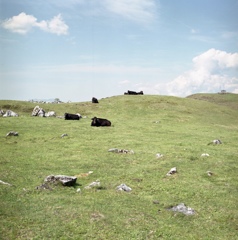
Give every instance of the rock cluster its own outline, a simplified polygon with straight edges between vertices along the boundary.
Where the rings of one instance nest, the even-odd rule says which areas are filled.
[[[171,208],[169,210],[176,212],[178,212],[182,213],[186,215],[193,215],[195,214],[195,210],[191,208],[186,206],[184,203],[182,203],[178,204],[178,205]]]
[[[7,133],[6,136],[6,137],[11,136],[18,136],[18,132],[11,131]]]
[[[112,148],[108,150],[108,152],[123,153],[127,153],[134,154],[134,151],[132,150],[120,149],[116,148]]]
[[[45,113],[44,109],[39,107],[40,106],[35,106],[35,107],[32,112],[32,116],[36,116],[45,117]]]
[[[129,192],[133,190],[125,184],[124,183],[116,187],[116,190],[120,191],[124,191]]]
[[[60,175],[50,175],[46,177],[44,181],[50,183],[55,183],[59,182],[63,184],[61,185],[67,186],[71,186],[75,185],[76,181],[77,181],[77,177],[72,176]]]

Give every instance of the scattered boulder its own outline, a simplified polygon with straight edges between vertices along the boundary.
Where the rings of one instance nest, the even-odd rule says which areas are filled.
[[[44,109],[39,107],[40,106],[35,106],[35,107],[32,112],[32,116],[36,116],[45,117],[45,113]]]
[[[11,136],[18,136],[18,132],[11,131],[7,133],[6,136],[6,137]]]
[[[163,154],[157,153],[156,156],[156,158],[162,158],[163,156]]]
[[[210,155],[208,153],[205,153],[201,154],[201,157],[208,157]]]
[[[69,135],[65,133],[61,135],[61,138],[66,137],[64,136],[68,136]]]
[[[216,139],[211,142],[207,144],[210,145],[212,145],[210,144],[217,145],[222,144],[221,140],[217,139]]]
[[[213,174],[211,171],[207,171],[207,175],[210,176],[214,175]]]
[[[71,186],[75,185],[76,181],[77,181],[77,177],[72,176],[60,175],[50,175],[45,178],[44,182],[53,183],[55,184],[59,182],[62,183],[63,186]]]
[[[90,189],[96,187],[100,187],[100,182],[101,181],[97,180],[96,181],[91,183],[87,186],[86,185],[85,189]]]
[[[40,109],[39,113],[38,111],[38,116],[41,117],[45,117],[45,111],[42,109]]]
[[[116,187],[116,190],[120,191],[124,191],[129,192],[133,190],[125,184],[124,183]]]
[[[134,151],[132,150],[120,149],[116,148],[112,148],[108,150],[108,152],[123,153],[127,153],[134,154]]]
[[[46,113],[45,112],[45,117],[56,117],[56,113],[54,111],[50,111]]]
[[[5,114],[4,113],[3,117],[17,117],[20,116],[16,113],[10,110],[7,110]]]
[[[195,210],[189,207],[185,206],[185,204],[183,203],[182,203],[178,204],[178,205],[168,209],[169,210],[176,212],[178,212],[182,213],[186,215],[193,215],[195,214]]]
[[[169,176],[174,174],[178,172],[177,171],[176,167],[172,167],[174,168],[169,169],[171,170],[165,175]]]
[[[40,111],[40,107],[39,106],[35,106],[32,112],[32,116],[37,116],[39,111]]]

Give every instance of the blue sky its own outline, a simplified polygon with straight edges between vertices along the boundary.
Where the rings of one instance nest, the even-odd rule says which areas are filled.
[[[146,94],[170,95],[184,97],[194,93],[203,92],[215,93],[223,89],[238,94],[238,0],[102,0],[50,0],[46,1],[34,0],[0,0],[0,99],[9,99],[20,100],[58,98],[64,101],[90,101],[92,97],[102,98],[123,94],[126,90],[142,91]]]

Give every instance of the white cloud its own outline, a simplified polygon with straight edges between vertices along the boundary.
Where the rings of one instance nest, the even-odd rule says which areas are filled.
[[[25,34],[30,31],[32,27],[36,24],[37,20],[34,16],[30,15],[27,15],[23,12],[18,15],[8,19],[8,20],[3,21],[1,25],[2,25],[2,27],[10,31],[21,34]]]
[[[60,35],[64,35],[68,33],[68,27],[64,22],[60,14],[54,17],[50,20],[45,20],[38,22],[37,23],[37,18],[31,15],[27,15],[27,14],[23,12],[18,15],[3,21],[1,24],[2,27],[12,32],[21,34],[25,34],[29,32],[33,27],[37,27],[42,30],[45,31],[55,34]]]
[[[238,53],[229,53],[219,50],[211,49],[199,55],[193,59],[193,68],[181,75],[171,82],[167,84],[167,94],[172,95],[186,96],[198,92],[217,92],[223,88],[228,91],[232,92],[236,92],[238,88],[238,78],[235,76],[233,76],[235,70],[236,73],[238,69]]]
[[[43,30],[54,34],[60,35],[64,35],[68,33],[68,27],[64,22],[61,16],[61,14],[56,15],[58,16],[54,16],[52,20],[46,21],[41,21],[41,22],[36,24],[36,26],[37,26]]]
[[[156,1],[154,0],[122,0],[118,1],[112,0],[104,0],[103,3],[104,6],[108,11],[121,16],[130,20],[132,20],[141,23],[148,23],[154,20],[156,15],[155,13],[157,6]]]

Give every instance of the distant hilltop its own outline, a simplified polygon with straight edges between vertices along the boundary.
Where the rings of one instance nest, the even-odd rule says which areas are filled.
[[[54,98],[50,99],[33,99],[29,100],[29,102],[38,103],[52,103],[57,104],[62,103],[64,102],[57,98],[52,99]]]

